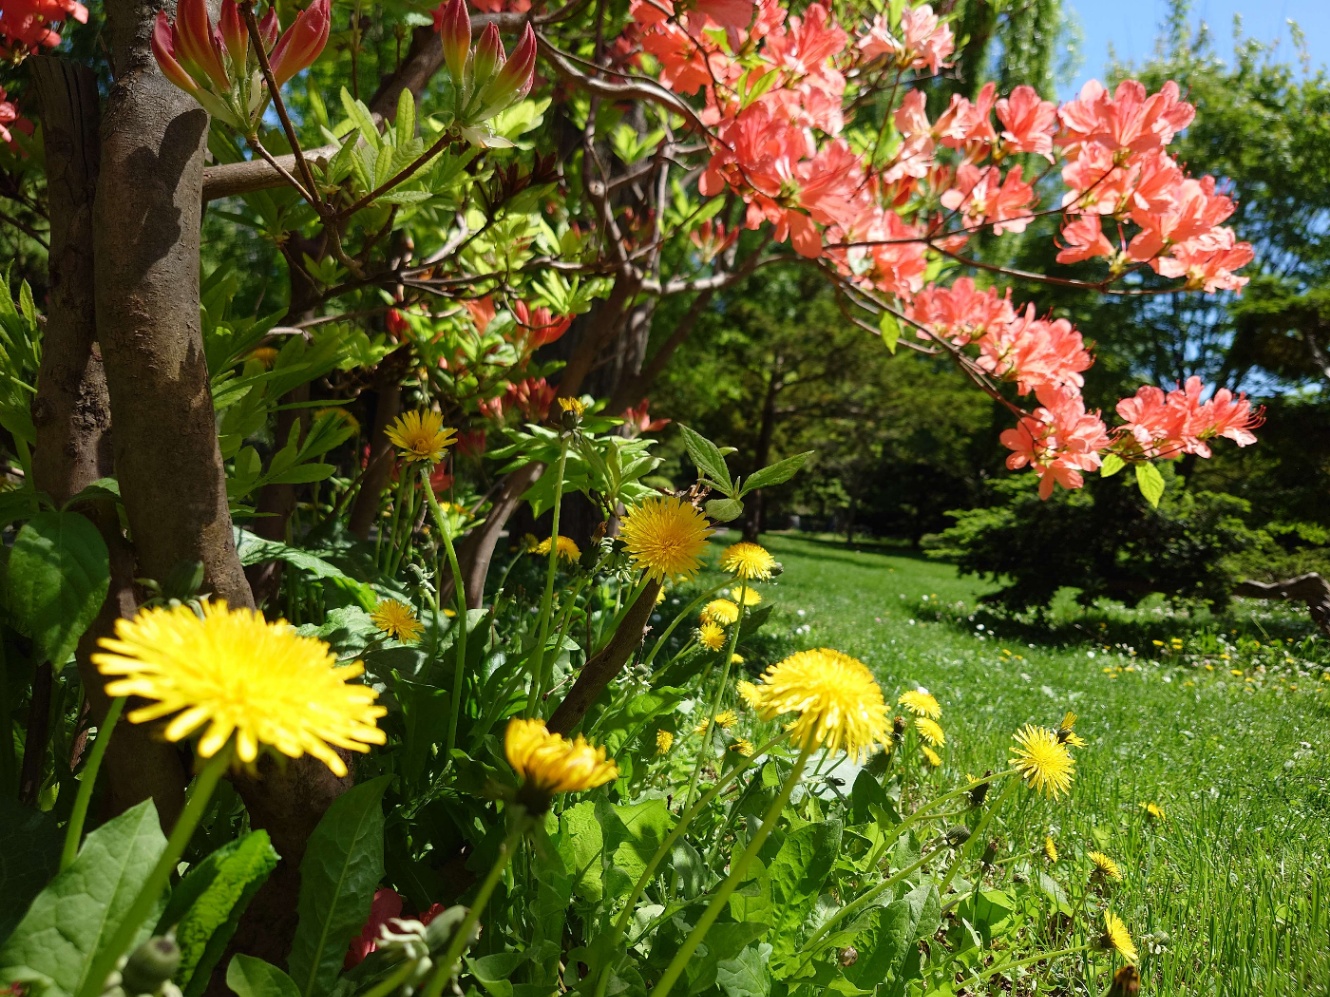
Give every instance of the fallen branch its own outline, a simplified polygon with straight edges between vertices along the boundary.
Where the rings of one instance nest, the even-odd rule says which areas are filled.
[[[1324,634],[1330,637],[1330,584],[1318,573],[1311,572],[1286,580],[1270,583],[1248,579],[1235,586],[1232,594],[1249,598],[1272,600],[1299,601],[1305,603],[1312,619]]]

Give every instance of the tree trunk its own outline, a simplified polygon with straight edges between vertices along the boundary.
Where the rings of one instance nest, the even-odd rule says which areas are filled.
[[[111,420],[104,368],[96,340],[94,287],[93,212],[99,165],[99,102],[96,77],[90,70],[50,57],[37,57],[29,62],[41,109],[48,184],[50,231],[50,288],[33,419],[36,432],[33,468],[34,485],[62,504],[97,479],[112,476]],[[109,745],[103,769],[108,792],[106,810],[112,816],[151,796],[164,826],[172,826],[182,807],[187,775],[174,748],[144,728],[121,721]],[[97,525],[110,551],[111,585],[102,610],[77,647],[77,664],[94,725],[101,727],[109,704],[101,678],[89,659],[100,637],[111,634],[116,618],[134,613],[132,554],[121,533],[114,504],[102,501],[80,507]]]
[[[783,357],[777,356],[770,371],[764,397],[758,438],[753,457],[754,469],[764,468],[770,461],[770,454],[776,419],[776,400],[783,387]],[[763,488],[750,494],[743,529],[743,539],[756,544],[764,528],[763,513]]]
[[[181,563],[202,562],[206,588],[234,606],[252,607],[253,598],[236,553],[200,324],[199,249],[203,157],[209,116],[186,94],[165,81],[148,46],[156,6],[141,0],[107,0],[108,31],[116,81],[110,92],[102,125],[101,171],[97,186],[94,232],[96,316],[115,428],[115,464],[141,574],[161,580]]]

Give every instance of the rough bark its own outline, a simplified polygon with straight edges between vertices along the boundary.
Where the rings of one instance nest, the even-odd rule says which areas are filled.
[[[1319,574],[1312,572],[1286,580],[1268,583],[1249,579],[1238,584],[1233,591],[1234,595],[1258,599],[1296,601],[1305,603],[1312,619],[1325,635],[1330,637],[1330,583]]]
[[[93,210],[99,167],[99,101],[95,73],[51,57],[36,57],[29,62],[41,109],[47,173],[51,240],[47,318],[33,416],[36,435],[33,464],[34,485],[62,504],[95,480],[113,475],[111,420],[104,369],[96,338],[93,239]],[[103,768],[106,791],[104,811],[114,815],[151,796],[165,827],[173,824],[182,806],[186,774],[175,750],[147,729],[122,721],[109,745]],[[134,613],[132,556],[121,534],[116,510],[106,501],[82,505],[81,509],[98,527],[110,551],[111,586],[101,611],[78,645],[77,662],[93,723],[100,728],[109,705],[101,679],[89,660],[99,638],[110,633],[117,618]]]
[[[203,157],[209,117],[190,97],[167,82],[158,69],[148,44],[155,7],[141,0],[108,0],[106,7],[116,82],[109,93],[102,125],[102,167],[95,204],[96,303],[98,328],[115,426],[115,463],[141,574],[162,580],[181,562],[202,562],[206,588],[233,605],[253,606],[252,595],[236,553],[201,332],[199,305],[199,237]]]
[[[625,615],[609,644],[586,662],[573,685],[548,722],[546,727],[552,732],[567,735],[577,727],[610,683],[620,672],[642,640],[660,589],[660,581],[651,580]]]

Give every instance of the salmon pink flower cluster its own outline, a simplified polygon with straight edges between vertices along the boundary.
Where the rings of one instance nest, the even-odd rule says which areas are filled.
[[[6,0],[0,8],[0,57],[7,60],[26,54],[57,46],[62,41],[58,28],[64,21],[71,17],[80,24],[88,21],[88,8],[75,0]]]
[[[214,117],[249,135],[255,131],[271,96],[263,77],[256,52],[251,49],[249,33],[235,0],[222,0],[218,25],[211,23],[205,0],[178,0],[174,22],[159,10],[151,38],[151,47],[160,68],[169,81],[192,96]],[[314,0],[282,34],[274,4],[258,22],[258,33],[276,85],[280,87],[315,62],[327,43],[331,26],[331,0]]]
[[[1182,386],[1168,393],[1154,386],[1142,386],[1133,397],[1120,401],[1116,406],[1118,414],[1124,421],[1122,429],[1129,442],[1142,458],[1176,459],[1186,453],[1208,458],[1212,454],[1206,441],[1216,437],[1228,438],[1242,448],[1257,440],[1252,431],[1263,422],[1261,409],[1253,409],[1243,394],[1235,396],[1228,388],[1221,388],[1207,401],[1201,401],[1204,389],[1200,378],[1193,376]]]

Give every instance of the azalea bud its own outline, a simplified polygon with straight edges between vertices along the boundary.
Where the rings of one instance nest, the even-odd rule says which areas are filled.
[[[471,28],[469,15],[466,8],[465,0],[447,0],[433,12],[434,28],[439,33],[445,65],[455,85],[459,88],[464,86],[465,71],[471,43]]]
[[[150,39],[150,45],[157,62],[164,76],[177,87],[193,95],[199,93],[199,87],[193,78],[176,59],[175,33],[164,12],[158,11]]]
[[[472,84],[478,90],[487,85],[504,65],[506,60],[498,30],[492,21],[485,28],[476,47],[472,63]]]
[[[270,53],[278,39],[280,27],[275,6],[271,6],[258,23],[260,35],[265,53]]]
[[[207,12],[205,0],[178,0],[175,27],[175,39],[179,53],[188,69],[206,74],[220,92],[230,90],[230,82],[222,61],[220,48]]]
[[[230,59],[232,72],[242,77],[246,68],[248,53],[248,33],[241,17],[235,0],[222,0],[219,25],[223,45]]]
[[[328,40],[331,23],[330,0],[315,0],[298,17],[277,42],[270,59],[271,68],[276,84],[280,86],[311,65],[320,55]]]
[[[537,48],[536,37],[529,22],[519,42],[506,62],[486,87],[482,100],[486,105],[501,100],[508,106],[523,99],[530,91],[533,82]]]

